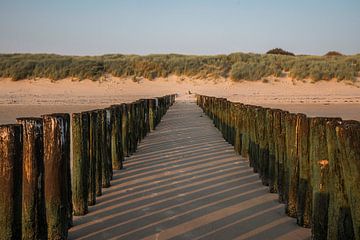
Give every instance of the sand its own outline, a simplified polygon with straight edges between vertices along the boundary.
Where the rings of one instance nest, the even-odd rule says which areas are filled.
[[[145,79],[138,79],[134,81],[130,78],[119,78],[108,76],[97,83],[91,80],[75,81],[68,79],[60,80],[55,82],[48,79],[38,79],[15,81],[8,79],[0,78],[0,124],[13,123],[16,117],[33,116],[39,116],[46,113],[59,112],[75,112],[105,107],[115,103],[128,102],[141,98],[148,98],[177,92],[179,100],[193,101],[196,93],[228,98],[233,101],[284,109],[295,112],[302,112],[312,116],[339,116],[345,119],[351,119],[360,120],[360,78],[355,85],[348,82],[322,81],[315,83],[292,80],[286,77],[277,79],[268,77],[268,82],[259,81],[253,82],[249,81],[233,82],[228,79],[194,79],[186,77],[172,76],[168,78],[159,78],[152,81]]]

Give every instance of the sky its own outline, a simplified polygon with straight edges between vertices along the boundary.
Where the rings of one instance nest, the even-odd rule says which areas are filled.
[[[99,55],[113,53],[132,54],[175,53],[200,55],[225,54],[236,52],[248,52],[263,53],[272,48],[279,47],[297,54],[307,54],[322,55],[331,50],[335,50],[347,54],[360,53],[360,0],[31,0],[0,0],[0,53],[53,53],[71,55]]]

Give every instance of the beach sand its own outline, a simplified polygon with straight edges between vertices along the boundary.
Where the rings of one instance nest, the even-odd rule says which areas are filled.
[[[360,79],[357,85],[348,82],[322,81],[315,83],[308,81],[299,81],[286,78],[268,78],[268,81],[248,81],[234,82],[228,79],[200,79],[172,76],[168,78],[159,78],[151,81],[146,79],[119,78],[108,76],[100,81],[95,82],[90,80],[76,81],[69,79],[54,81],[47,79],[38,79],[15,81],[8,79],[0,79],[0,124],[14,123],[16,117],[37,116],[48,113],[61,112],[76,112],[106,107],[110,105],[125,102],[130,102],[140,98],[149,98],[174,93],[178,93],[178,101],[194,101],[195,93],[227,98],[232,101],[282,109],[294,112],[301,112],[313,116],[341,117],[345,119],[360,120]]]

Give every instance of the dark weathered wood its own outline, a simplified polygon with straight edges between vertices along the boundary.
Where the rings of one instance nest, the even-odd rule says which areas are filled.
[[[285,116],[290,113],[285,111],[281,111],[280,114],[280,132],[277,139],[278,147],[278,184],[279,202],[284,203],[286,203],[287,199],[287,195],[288,191],[287,190],[288,182],[287,167],[286,169],[287,164],[286,153],[286,139]]]
[[[305,114],[297,114],[296,125],[297,151],[297,156],[299,164],[299,185],[297,195],[297,224],[303,227],[311,227],[312,203],[312,190],[310,168],[311,166],[309,160],[309,121]]]
[[[285,136],[286,142],[286,166],[287,172],[286,170],[287,177],[286,175],[287,183],[287,200],[285,206],[285,211],[288,216],[296,218],[297,216],[297,197],[298,189],[299,169],[299,165],[297,155],[297,146],[296,127],[297,115],[290,113],[285,116],[285,126],[286,132]]]
[[[341,219],[340,221],[344,227],[344,225],[348,227],[350,223],[350,215],[352,223],[355,239],[358,240],[360,239],[360,179],[360,126],[359,122],[354,121],[345,123],[340,126],[336,127],[336,132],[338,140],[340,156],[340,167],[342,171],[343,181],[344,179],[344,185],[350,208],[338,206],[339,208]],[[352,229],[350,228],[344,229],[342,235],[348,236],[352,236]]]
[[[277,169],[275,158],[275,147],[274,126],[274,110],[272,109],[267,109],[266,112],[266,127],[265,125],[266,131],[266,137],[265,141],[267,142],[268,151],[269,155],[268,160],[268,171],[267,175],[269,187],[269,192],[274,193],[278,192],[277,191],[277,178],[276,173],[277,175],[276,167]]]
[[[106,188],[110,187],[110,180],[111,176],[109,164],[110,164],[109,158],[112,157],[108,155],[107,133],[107,114],[105,109],[101,109],[103,110],[100,110],[101,114],[101,126],[100,124],[101,132],[101,140],[100,144],[101,152],[101,159],[102,167],[101,165],[102,173],[102,188]]]
[[[21,239],[22,195],[22,166],[23,168],[22,159],[22,129],[21,125],[0,125],[0,184],[1,188],[0,195],[0,239],[9,239],[14,240]]]
[[[41,118],[18,118],[16,122],[22,125],[23,133],[23,161],[22,196],[22,239],[47,239],[47,227],[45,211],[44,184],[44,172],[43,149],[43,122]]]
[[[156,99],[149,99],[148,102],[149,106],[148,104],[149,112],[149,123],[150,131],[154,131],[155,129],[155,125],[156,125],[155,121],[156,117]]]
[[[352,221],[350,208],[344,184],[344,180],[343,171],[341,163],[342,160],[337,137],[336,132],[336,127],[341,126],[342,122],[328,121],[326,125],[326,134],[328,150],[329,162],[329,175],[331,176],[329,179],[329,195],[328,222],[328,239],[354,239],[354,231]]]
[[[97,130],[98,124],[97,113],[96,111],[92,111],[90,113],[89,111],[90,127],[89,136],[90,134],[89,141],[90,150],[89,153],[89,169],[88,188],[89,186],[88,195],[89,193],[88,200],[88,204],[89,206],[97,204],[96,203],[96,177],[97,155]]]
[[[96,144],[96,152],[95,150],[96,158],[96,171],[95,175],[96,187],[96,196],[101,196],[102,194],[102,177],[103,169],[102,171],[103,161],[103,157],[102,153],[104,149],[103,148],[103,139],[102,134],[103,136],[102,129],[103,131],[102,126],[104,125],[103,120],[104,120],[103,115],[103,111],[101,110],[97,110],[97,124],[96,139],[97,137]]]
[[[113,178],[113,174],[112,155],[112,120],[113,122],[112,114],[112,110],[111,108],[107,108],[105,109],[106,113],[106,124],[105,128],[106,128],[106,150],[108,164],[108,168],[110,180],[114,179]],[[122,148],[121,151],[122,153]]]
[[[88,113],[73,113],[72,116],[72,182],[72,195],[73,211],[74,215],[85,215],[88,211],[88,194],[89,186],[88,187],[89,170],[89,117]]]
[[[311,167],[311,182],[313,191],[312,204],[312,235],[313,239],[327,239],[328,225],[328,217],[329,195],[329,159],[326,135],[326,125],[327,121],[339,121],[342,119],[334,119],[315,117],[317,118],[310,118],[309,156]]]
[[[129,145],[128,147],[129,141],[128,137],[129,133],[129,123],[128,112],[128,108],[127,104],[122,104],[122,115],[121,126],[122,130],[121,135],[122,142],[123,156],[127,156],[126,157],[130,156],[129,151]]]
[[[71,198],[70,166],[70,116],[66,114],[43,115],[44,133],[44,153],[45,187],[46,217],[48,225],[48,239],[67,239],[68,228],[71,224],[72,209]]]

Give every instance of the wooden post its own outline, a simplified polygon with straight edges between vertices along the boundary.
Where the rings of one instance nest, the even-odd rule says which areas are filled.
[[[310,118],[310,136],[309,155],[311,167],[311,179],[313,192],[312,213],[312,239],[327,239],[328,223],[329,190],[329,160],[326,133],[326,125],[327,121],[331,121],[342,120],[340,119],[333,119],[316,117],[314,118]]]
[[[155,111],[156,103],[156,99],[149,99],[148,103],[149,105],[148,104],[149,114],[149,123],[150,131],[154,131],[155,129],[155,123],[156,115]]]
[[[70,163],[70,116],[66,114],[43,115],[44,133],[44,156],[45,186],[46,217],[48,225],[48,239],[67,239],[68,232],[68,228],[71,224],[71,217],[72,213],[71,200]]]
[[[112,115],[112,122],[111,143],[112,161],[113,169],[118,170],[122,169],[123,167],[123,146],[122,141],[125,139],[122,139],[122,114],[123,114],[122,110],[122,106],[115,105],[111,107]]]
[[[103,163],[102,154],[103,150],[102,141],[102,135],[103,117],[102,110],[97,110],[97,127],[96,136],[97,140],[96,141],[96,152],[95,150],[96,158],[96,175],[95,179],[96,183],[96,196],[101,196],[102,194],[102,169]]]
[[[89,163],[89,114],[88,113],[72,113],[72,156],[73,154],[72,163],[72,193],[73,213],[78,216],[85,215],[88,211],[88,203],[89,187],[88,185]]]
[[[286,165],[285,167],[286,171],[285,175],[287,180],[287,187],[286,185],[287,192],[285,209],[288,216],[295,218],[297,217],[297,209],[296,211],[297,204],[298,182],[299,174],[299,170],[298,172],[299,167],[297,155],[297,147],[296,128],[296,124],[297,118],[296,114],[289,113],[285,115],[285,128],[286,132],[285,136],[286,142]]]
[[[90,113],[89,111],[90,127],[89,136],[90,134],[89,141],[90,150],[89,153],[89,169],[88,188],[89,186],[88,195],[89,193],[88,200],[88,204],[89,206],[97,204],[96,203],[96,173],[97,159],[96,155],[97,149],[97,130],[98,124],[97,113],[96,111],[92,111]]]
[[[286,195],[287,197],[287,189],[286,184],[287,186],[286,161],[286,156],[285,135],[285,115],[289,113],[285,111],[280,111],[279,119],[278,119],[280,122],[278,127],[280,127],[277,138],[277,143],[278,147],[277,148],[278,152],[277,157],[278,155],[278,184],[279,202],[283,203],[287,200]]]
[[[17,118],[17,123],[22,125],[23,133],[22,131],[23,141],[23,159],[22,196],[22,239],[47,239],[47,226],[45,214],[44,182],[44,172],[43,149],[43,123],[41,118]]]
[[[350,208],[344,184],[344,180],[343,171],[341,163],[342,159],[341,158],[340,147],[338,143],[338,139],[336,133],[336,128],[341,126],[345,122],[328,121],[326,125],[326,135],[328,151],[329,161],[329,175],[331,176],[329,179],[329,195],[328,222],[328,239],[355,239]]]
[[[22,206],[22,164],[22,129],[21,125],[0,125],[0,182],[1,189],[0,194],[0,239],[21,239],[21,226]]]
[[[100,143],[101,153],[101,159],[102,167],[101,165],[102,173],[102,188],[106,188],[110,187],[110,177],[111,179],[110,167],[109,165],[111,160],[109,159],[112,155],[108,156],[107,132],[107,113],[105,109],[101,109],[103,110],[100,110],[101,116],[101,125],[99,126],[101,129],[101,139]]]
[[[266,112],[266,140],[268,148],[269,155],[268,160],[269,161],[268,166],[268,174],[267,174],[269,186],[269,192],[273,193],[277,193],[277,183],[276,185],[277,177],[276,175],[277,173],[276,169],[277,167],[275,159],[275,147],[274,126],[274,109],[267,109]]]
[[[349,227],[343,230],[344,232],[338,237],[343,236],[350,237],[354,234],[356,240],[360,240],[360,209],[359,205],[360,193],[360,145],[360,123],[352,121],[353,122],[346,122],[340,126],[336,126],[336,133],[338,140],[338,144],[340,155],[340,166],[342,173],[344,185],[350,209],[345,205],[343,209],[342,206],[338,206],[339,213],[341,218],[341,225]],[[350,215],[353,229],[349,228],[350,222]]]
[[[112,110],[111,108],[107,108],[105,109],[106,113],[106,151],[108,163],[108,168],[110,180],[114,179],[113,178],[113,174],[112,155],[112,120],[113,122],[112,114]],[[122,149],[121,150],[122,152]]]
[[[122,118],[121,123],[122,133],[121,131],[122,142],[123,156],[130,157],[128,145],[129,139],[128,141],[129,131],[129,123],[128,112],[128,108],[127,104],[122,104]]]
[[[297,149],[297,156],[299,164],[299,185],[297,195],[297,224],[303,227],[311,228],[312,204],[312,190],[310,168],[311,166],[309,160],[309,121],[305,114],[297,114],[296,125]]]

